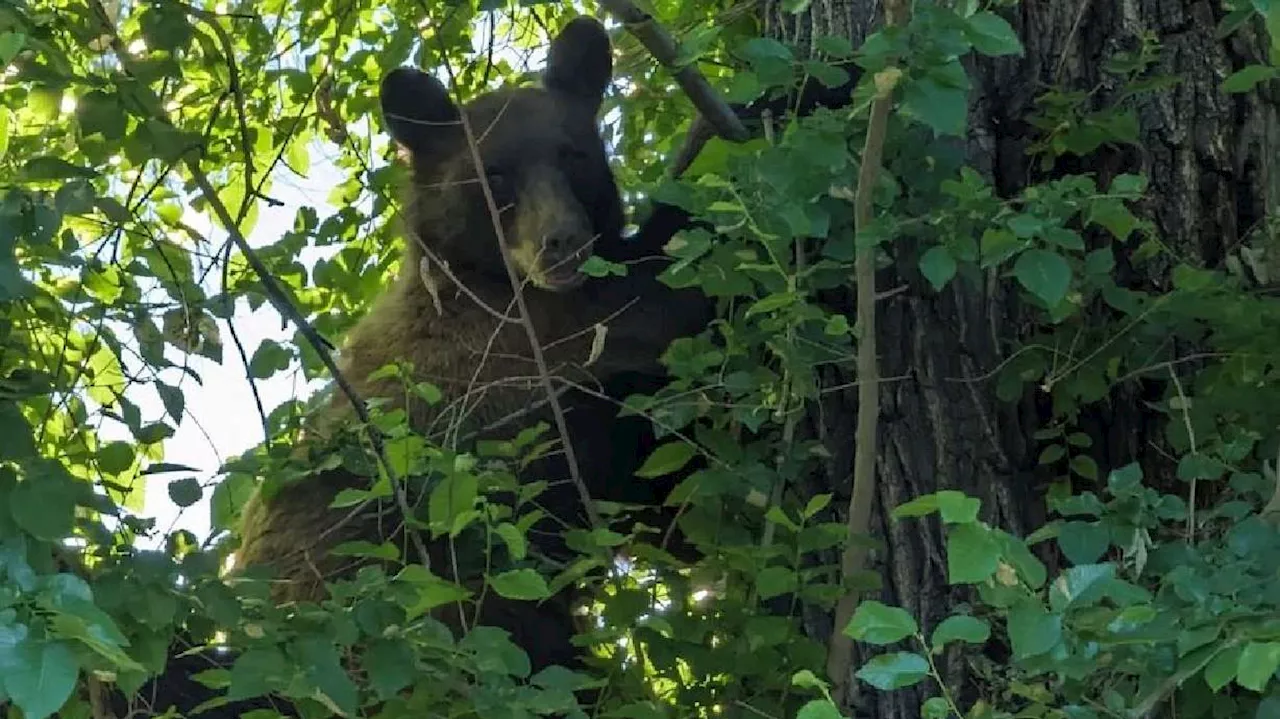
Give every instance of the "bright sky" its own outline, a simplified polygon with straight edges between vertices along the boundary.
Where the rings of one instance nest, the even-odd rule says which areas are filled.
[[[180,528],[192,531],[202,542],[210,533],[209,501],[220,464],[264,440],[250,385],[224,321],[218,320],[224,348],[221,365],[193,354],[187,361],[204,382],[200,384],[173,371],[165,372],[165,382],[178,383],[186,398],[185,413],[173,437],[164,443],[165,461],[194,467],[206,489],[199,503],[184,509],[170,501],[168,483],[189,476],[181,472],[147,477],[143,515],[157,519],[157,537],[139,543],[150,548],[162,545],[164,533]],[[260,217],[247,241],[254,246],[270,244],[291,228],[298,208],[312,206],[322,222],[335,209],[326,202],[331,188],[345,178],[329,160],[337,151],[334,145],[317,141],[311,148],[311,168],[306,178],[280,166],[270,196],[284,204],[260,209]],[[268,303],[253,312],[241,300],[233,321],[249,357],[264,339],[291,339],[296,328],[281,329],[279,313]],[[325,385],[326,379],[307,383],[296,361],[290,368],[256,384],[266,413],[289,399],[302,398]],[[157,394],[149,389],[129,393],[148,420],[165,415]],[[227,234],[213,228],[207,218],[188,209],[184,221],[204,234],[217,247]],[[499,42],[495,54],[518,68],[522,56]],[[473,39],[478,50],[487,46],[487,23],[481,22]],[[123,427],[103,427],[104,439],[129,439]],[[205,286],[210,293],[219,292],[220,273],[212,272]],[[545,54],[541,49],[528,58],[529,67],[540,68]],[[299,258],[309,267],[321,255],[312,249]],[[171,351],[169,357],[177,362],[179,355]]]

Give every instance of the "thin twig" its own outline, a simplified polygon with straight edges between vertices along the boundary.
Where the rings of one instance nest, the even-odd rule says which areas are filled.
[[[842,555],[841,580],[846,581],[865,567],[868,549],[856,538],[869,532],[871,506],[875,496],[879,402],[879,373],[876,356],[875,277],[875,249],[873,245],[858,247],[855,261],[856,319],[859,330],[857,369],[859,383],[853,485],[849,503],[847,523],[849,540]],[[855,196],[855,232],[865,231],[871,224],[873,212],[873,192],[881,167],[885,139],[894,90],[902,73],[894,64],[875,76],[876,95],[872,103]],[[835,615],[835,624],[828,650],[827,668],[837,706],[843,706],[849,689],[852,659],[852,639],[843,632],[860,601],[860,591],[852,589],[839,600]],[[885,27],[905,24],[909,10],[906,0],[885,0]]]
[[[1167,370],[1177,395],[1185,429],[1188,434],[1188,441],[1192,455],[1198,453],[1196,434],[1190,416],[1190,401],[1174,368],[1170,365]],[[1187,543],[1194,544],[1197,496],[1198,477],[1193,477],[1190,482],[1188,501],[1188,510],[1186,523]]]
[[[238,64],[235,60],[234,46],[228,34],[219,22],[219,15],[182,2],[184,10],[204,21],[217,37],[225,57],[225,64],[228,70],[228,87],[234,99],[241,138],[243,160],[245,164],[245,172],[244,181],[246,192],[237,213],[237,222],[243,222],[253,204],[256,195],[252,190],[255,169],[253,159],[253,145],[251,141],[245,99]]]
[[[271,448],[271,436],[269,419],[262,401],[260,392],[253,374],[251,363],[235,325],[233,317],[235,300],[230,290],[229,278],[231,245],[227,243],[223,254],[221,279],[225,310],[228,318],[227,324],[234,345],[244,368],[246,378],[260,418],[264,434],[264,442],[267,449]]]

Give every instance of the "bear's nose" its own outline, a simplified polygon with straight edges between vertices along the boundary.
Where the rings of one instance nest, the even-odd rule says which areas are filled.
[[[544,247],[547,252],[558,257],[568,254],[576,249],[576,233],[566,231],[547,233],[544,242]]]

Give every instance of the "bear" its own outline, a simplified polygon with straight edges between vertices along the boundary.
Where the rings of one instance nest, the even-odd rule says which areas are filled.
[[[542,86],[508,88],[488,93],[459,109],[440,80],[420,70],[400,67],[382,78],[380,100],[385,126],[409,159],[413,178],[404,209],[407,238],[400,274],[350,331],[339,355],[339,369],[361,397],[390,398],[384,409],[404,409],[414,430],[432,437],[508,437],[537,419],[550,420],[548,408],[528,412],[547,397],[519,309],[527,312],[549,373],[570,383],[561,400],[579,467],[592,499],[659,502],[645,482],[622,472],[644,460],[647,419],[618,417],[617,399],[573,387],[641,387],[662,373],[658,358],[672,339],[701,331],[711,317],[711,304],[697,291],[675,291],[657,280],[662,263],[637,263],[624,276],[588,277],[580,267],[591,253],[616,262],[660,254],[660,248],[625,244],[623,206],[596,121],[612,71],[610,40],[599,22],[585,17],[572,20],[551,44]],[[334,545],[355,540],[382,542],[399,519],[351,520],[351,508],[329,507],[338,492],[367,482],[339,468],[254,496],[244,508],[235,568],[269,567],[275,579],[271,594],[276,601],[319,600],[325,581],[350,574],[352,559],[327,554]],[[479,612],[479,622],[505,628],[528,653],[534,672],[552,664],[577,665],[566,595],[538,604],[508,601],[490,592]],[[538,500],[552,516],[534,526],[535,545],[552,556],[560,550],[558,523],[582,527],[584,510],[561,453],[545,457],[522,473],[552,482]],[[369,378],[376,370],[399,359],[411,363],[415,381],[430,381],[442,391],[444,401],[433,403],[405,393],[395,377]],[[322,436],[354,413],[348,398],[338,391],[308,427]],[[428,550],[433,571],[445,576],[448,556],[443,545]],[[465,113],[485,175],[482,185],[462,118]],[[603,349],[592,353],[596,325],[607,326]]]

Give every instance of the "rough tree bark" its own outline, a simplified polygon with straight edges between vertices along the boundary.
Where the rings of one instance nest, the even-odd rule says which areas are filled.
[[[971,62],[969,163],[988,176],[1002,196],[1011,196],[1028,183],[1044,179],[1025,154],[1033,135],[1024,120],[1038,94],[1055,82],[1068,89],[1090,89],[1102,81],[1101,62],[1117,50],[1136,47],[1142,33],[1153,32],[1162,48],[1154,73],[1181,76],[1180,85],[1133,99],[1141,125],[1140,150],[1104,151],[1056,170],[1113,176],[1119,172],[1143,172],[1152,185],[1143,212],[1174,252],[1213,266],[1280,201],[1276,94],[1228,95],[1219,90],[1223,78],[1248,63],[1265,61],[1266,37],[1258,27],[1246,28],[1220,42],[1214,29],[1225,13],[1215,0],[1024,0],[1017,8],[1001,11],[1017,30],[1026,48],[1025,57]],[[997,400],[989,376],[1006,357],[1024,322],[1008,283],[989,276],[981,292],[954,282],[940,295],[927,288],[908,248],[894,248],[900,259],[877,279],[879,288],[909,287],[878,305],[881,377],[896,378],[882,386],[877,502],[871,525],[885,549],[873,554],[872,568],[883,576],[883,592],[864,596],[907,608],[929,632],[963,596],[948,587],[940,524],[935,521],[891,522],[887,510],[920,495],[951,487],[982,499],[985,520],[1023,537],[1045,521],[1043,483],[1037,482],[1032,434],[1043,417],[1044,395],[1035,389],[1015,405]],[[1140,386],[1119,386],[1081,422],[1094,436],[1094,457],[1103,471],[1137,460],[1151,473],[1160,469],[1156,418],[1141,414]],[[799,16],[784,11],[782,0],[764,0],[762,14],[767,35],[803,44],[818,34],[845,35],[857,46],[880,21],[882,5],[874,0],[816,0]],[[813,422],[835,455],[824,478],[831,490],[847,495],[851,474],[856,390],[830,396]],[[856,691],[847,712],[856,717],[917,717],[924,695],[918,688],[888,693]],[[942,666],[951,686],[974,698],[970,668],[953,653]],[[1158,289],[1167,283],[1164,276],[1132,277],[1132,285]],[[1105,90],[1096,99],[1100,106],[1110,102]],[[829,377],[832,385],[850,378]]]

